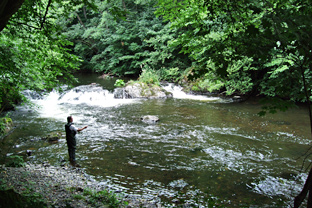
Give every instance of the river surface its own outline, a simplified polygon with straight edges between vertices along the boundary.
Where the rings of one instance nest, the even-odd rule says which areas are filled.
[[[307,108],[299,107],[283,113],[272,114],[260,117],[256,114],[262,109],[258,102],[252,100],[241,103],[215,97],[185,95],[178,87],[167,86],[174,94],[174,98],[166,99],[114,99],[113,94],[115,79],[109,80],[100,79],[93,75],[79,75],[80,85],[73,89],[67,89],[62,93],[52,92],[42,97],[32,97],[33,106],[21,106],[10,114],[17,128],[4,140],[11,145],[6,147],[7,154],[25,154],[26,150],[32,150],[32,155],[27,160],[40,163],[47,161],[53,165],[60,165],[62,160],[68,160],[67,145],[64,137],[55,145],[40,139],[50,132],[63,131],[67,116],[72,114],[76,127],[89,126],[79,134],[76,156],[78,162],[90,176],[117,191],[145,197],[150,199],[159,198],[165,206],[172,206],[176,203],[186,203],[206,207],[208,199],[214,199],[227,207],[288,207],[297,193],[301,190],[306,177],[305,164],[302,169],[304,154],[309,148],[310,140]],[[145,115],[156,115],[161,120],[156,124],[145,124],[139,118]],[[306,161],[306,166],[311,161]]]

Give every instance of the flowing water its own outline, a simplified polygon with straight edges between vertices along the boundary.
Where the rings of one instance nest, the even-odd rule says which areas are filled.
[[[134,195],[141,195],[147,198],[160,198],[167,206],[188,201],[188,204],[208,206],[202,202],[210,197],[216,198],[228,207],[271,207],[288,206],[292,199],[302,188],[306,175],[301,170],[304,158],[303,154],[308,150],[310,142],[307,110],[301,107],[282,113],[260,117],[256,114],[261,110],[261,106],[255,101],[239,103],[231,100],[214,97],[187,95],[178,87],[171,85],[165,87],[174,93],[174,97],[169,99],[113,99],[114,80],[103,80],[90,75],[79,76],[80,86],[66,90],[62,93],[52,92],[42,97],[32,97],[33,107],[22,106],[10,114],[17,126],[13,133],[3,140],[16,142],[11,146],[6,147],[7,154],[24,154],[27,149],[33,151],[32,156],[26,159],[35,162],[49,161],[52,165],[59,165],[63,159],[68,159],[66,141],[64,137],[57,144],[51,144],[41,139],[50,132],[63,131],[67,116],[72,114],[76,127],[89,126],[79,134],[76,158],[88,174],[115,190]],[[155,115],[159,117],[159,122],[153,125],[141,122],[140,117],[146,115]]]

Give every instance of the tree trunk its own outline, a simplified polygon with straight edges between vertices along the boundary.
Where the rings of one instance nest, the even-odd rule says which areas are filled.
[[[26,0],[1,0],[0,3],[0,32],[4,29],[8,21],[18,10],[24,2]]]
[[[308,206],[306,207],[310,208],[311,206],[312,185],[312,168],[311,168],[307,179],[303,188],[299,195],[296,198],[295,196],[294,204],[294,208],[299,208],[300,204],[301,205],[308,193],[309,192],[308,202]]]
[[[294,204],[294,208],[299,208],[300,204],[301,205],[308,193],[309,191],[307,208],[312,208],[312,166],[303,188],[299,195],[296,198],[295,196]],[[311,91],[306,82],[305,72],[304,69],[303,65],[301,67],[301,73],[303,84],[304,89],[307,102],[308,106],[310,123],[311,137],[312,135],[312,112],[310,98],[310,93]],[[304,61],[303,63],[306,61],[304,59]]]

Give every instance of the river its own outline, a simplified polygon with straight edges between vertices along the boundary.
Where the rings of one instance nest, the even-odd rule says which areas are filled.
[[[270,114],[263,117],[256,115],[262,109],[256,100],[250,100],[242,103],[234,102],[230,99],[222,99],[217,97],[195,96],[186,95],[178,87],[170,88],[174,94],[174,98],[166,99],[114,99],[113,94],[115,79],[103,80],[94,75],[78,76],[80,86],[73,89],[67,89],[63,93],[51,92],[42,97],[33,97],[31,100],[34,105],[21,106],[9,114],[17,127],[5,140],[10,146],[6,147],[7,154],[18,154],[25,155],[26,150],[32,150],[32,155],[26,159],[35,163],[48,162],[54,165],[60,165],[63,159],[68,160],[66,141],[64,137],[57,144],[51,144],[41,139],[50,132],[63,131],[67,116],[72,114],[76,127],[88,125],[87,129],[79,133],[76,157],[85,172],[114,190],[148,198],[160,198],[167,206],[186,202],[198,206],[207,206],[206,200],[211,197],[228,207],[288,207],[292,202],[293,198],[301,189],[307,175],[302,167],[304,156],[310,145],[309,124],[307,109],[300,107],[290,110],[285,113]],[[161,120],[156,124],[145,124],[139,118],[145,115],[156,115]]]

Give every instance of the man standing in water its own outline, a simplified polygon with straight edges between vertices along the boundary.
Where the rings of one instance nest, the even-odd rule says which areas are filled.
[[[81,167],[76,163],[75,159],[76,141],[76,136],[77,132],[79,132],[87,128],[89,126],[86,126],[82,128],[76,128],[73,124],[73,118],[72,116],[68,116],[67,119],[67,123],[65,126],[66,137],[68,149],[69,157],[70,164],[75,167]]]

